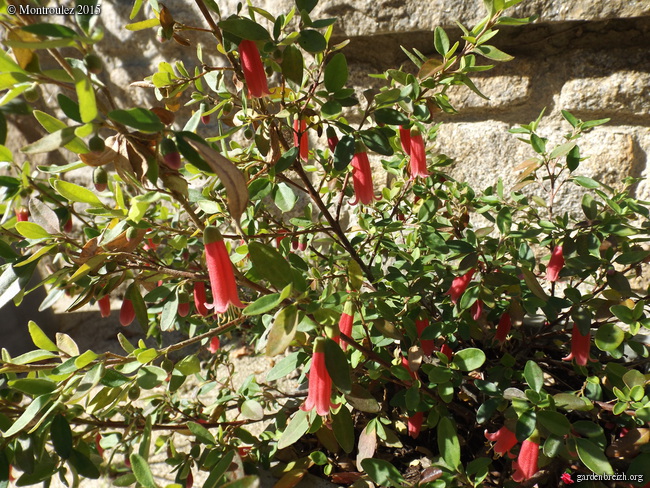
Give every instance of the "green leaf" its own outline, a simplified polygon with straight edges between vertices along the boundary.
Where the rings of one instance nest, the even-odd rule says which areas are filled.
[[[16,365],[30,364],[34,362],[54,358],[59,356],[50,351],[40,350],[36,350],[30,351],[12,359],[10,363]]]
[[[221,21],[217,24],[221,29],[242,39],[254,41],[261,41],[270,40],[271,36],[265,28],[250,19],[241,17],[232,16],[229,18]]]
[[[302,410],[298,410],[293,417],[287,426],[279,439],[277,448],[281,450],[292,445],[296,442],[307,432],[309,425],[307,418],[308,416],[308,412]]]
[[[353,420],[349,410],[347,409],[345,405],[342,405],[338,412],[332,416],[332,428],[336,439],[340,446],[346,453],[350,453],[353,451],[355,443],[355,433]]]
[[[264,410],[261,404],[255,400],[249,399],[242,403],[240,409],[243,416],[248,419],[256,421],[262,420],[264,417]]]
[[[327,41],[323,35],[319,32],[315,30],[310,29],[306,29],[301,31],[298,40],[299,45],[306,51],[310,53],[315,54],[324,51],[327,47]]]
[[[544,154],[546,150],[546,139],[540,137],[536,134],[532,132],[530,140],[533,150],[539,154]]]
[[[318,3],[318,0],[296,0],[296,5],[300,12],[304,10],[305,12],[309,13],[315,8]]]
[[[223,488],[260,488],[260,481],[258,476],[253,475],[249,475],[226,483],[220,486]]]
[[[50,404],[50,400],[54,394],[49,393],[37,397],[32,401],[8,430],[3,433],[4,438],[8,438],[16,434],[28,426],[40,411]]]
[[[143,457],[133,452],[130,456],[130,460],[132,469],[137,481],[146,488],[157,488],[156,484],[149,466],[147,462]]]
[[[579,458],[589,470],[596,474],[601,475],[607,474],[610,475],[615,474],[607,458],[602,450],[590,440],[583,438],[576,438],[575,440]]]
[[[235,454],[235,450],[230,450],[226,452],[210,471],[210,473],[203,485],[203,488],[217,488],[224,485],[218,483],[222,477],[226,472],[232,463]]]
[[[601,184],[591,178],[583,176],[575,176],[571,179],[581,186],[585,188],[592,189],[600,188]]]
[[[61,458],[66,459],[71,455],[73,447],[73,436],[68,422],[64,416],[59,414],[54,417],[51,424],[50,431],[51,438],[55,451]]]
[[[343,170],[350,164],[355,152],[355,138],[349,135],[346,135],[341,138],[335,149],[333,157],[334,161],[334,168],[339,171]]]
[[[297,201],[297,197],[292,188],[287,184],[283,182],[278,183],[273,192],[274,196],[274,202],[279,209],[284,212],[288,212],[293,209]]]
[[[261,278],[267,280],[274,286],[278,288],[283,288],[291,282],[292,271],[290,265],[278,251],[267,245],[255,241],[248,244],[248,249],[255,274]]]
[[[500,230],[501,234],[505,236],[509,234],[511,229],[512,223],[512,219],[511,208],[504,206],[498,213],[496,218],[497,226]]]
[[[30,144],[21,148],[21,152],[28,154],[35,154],[53,151],[68,144],[75,138],[74,129],[67,126],[66,128],[53,132]]]
[[[7,382],[9,386],[14,389],[32,396],[38,396],[52,392],[58,387],[57,383],[47,379],[35,378],[21,378]]]
[[[454,364],[464,371],[471,371],[477,369],[482,366],[486,359],[486,355],[482,350],[475,348],[468,348],[457,352],[454,356],[453,361]]]
[[[65,95],[61,93],[57,95],[57,99],[59,106],[66,116],[75,121],[79,123],[82,123],[79,106],[77,103]],[[63,122],[60,123],[63,124]]]
[[[282,69],[282,75],[288,80],[301,87],[304,75],[304,61],[302,53],[297,47],[292,44],[284,48],[281,67]]]
[[[537,421],[552,433],[560,437],[562,437],[570,433],[571,429],[571,424],[565,415],[555,411],[543,410],[537,412]]]
[[[345,397],[348,403],[357,410],[370,413],[376,413],[380,411],[381,407],[379,403],[376,399],[370,392],[360,385],[356,383],[352,385],[351,392],[345,395]]]
[[[15,228],[19,234],[28,239],[42,239],[47,238],[52,236],[48,232],[39,225],[33,222],[25,221],[20,222],[16,222]]]
[[[623,341],[625,337],[625,332],[615,324],[611,323],[605,323],[600,325],[595,336],[595,343],[598,348],[603,351],[612,351],[619,347],[619,346]]]
[[[266,381],[269,382],[282,378],[294,371],[297,370],[299,366],[303,365],[308,357],[306,353],[299,351],[290,354],[276,363],[274,367],[267,373]]]
[[[199,373],[201,370],[200,361],[198,357],[194,354],[185,357],[175,365],[175,368],[185,376],[188,376]]]
[[[350,393],[352,385],[351,385],[349,365],[345,354],[337,343],[331,339],[327,339],[324,346],[325,352],[325,361],[327,370],[335,386],[344,393]]]
[[[553,158],[558,158],[566,155],[576,146],[576,142],[568,142],[554,148],[548,157]]]
[[[215,439],[208,429],[207,429],[198,423],[194,422],[188,422],[187,426],[190,431],[196,438],[199,442],[210,445],[215,445],[216,443]]]
[[[299,147],[293,147],[287,151],[279,158],[275,164],[272,169],[273,175],[277,175],[290,167],[294,163],[298,156],[299,151]]]
[[[272,310],[279,305],[282,301],[281,297],[279,293],[274,293],[269,295],[264,295],[259,298],[244,309],[242,313],[245,315],[257,315],[268,312]]]
[[[299,319],[298,309],[294,304],[284,308],[277,313],[275,317],[268,336],[266,348],[266,355],[272,357],[283,353],[293,340],[295,336]]]
[[[437,52],[444,57],[449,50],[450,46],[450,42],[448,37],[446,33],[442,27],[438,26],[434,29],[434,46]]]
[[[388,138],[382,130],[378,128],[374,128],[372,129],[364,130],[359,133],[364,144],[373,151],[383,155],[389,156],[394,153],[393,149],[391,146]]]
[[[120,109],[109,112],[108,116],[111,120],[144,132],[155,133],[163,130],[164,126],[156,114],[147,109],[141,108],[131,108],[133,109],[123,110]]]
[[[43,23],[36,24],[33,24],[22,27],[21,30],[41,36],[64,38],[74,38],[78,36],[75,31],[65,26],[59,24]]]
[[[405,125],[409,123],[408,117],[404,114],[394,109],[390,108],[381,108],[374,111],[375,120],[378,124],[395,125]]]
[[[162,368],[155,366],[146,365],[139,369],[137,376],[137,383],[142,389],[149,390],[160,386],[164,382],[168,375],[168,373]]]
[[[72,68],[72,70],[74,75],[75,87],[79,103],[81,121],[85,123],[91,122],[98,116],[98,108],[97,110],[95,95],[92,84],[88,76],[79,68]]]
[[[539,393],[543,386],[543,371],[534,361],[530,360],[526,364],[524,370],[524,377],[528,385],[534,390]]]
[[[537,280],[536,276],[534,274],[530,269],[526,268],[521,268],[521,271],[524,277],[524,281],[532,293],[538,298],[546,302],[549,300],[549,296],[545,292]]]
[[[475,47],[473,51],[489,59],[502,62],[511,61],[514,57],[504,52],[493,46],[489,45],[482,45]]]
[[[98,207],[104,207],[103,203],[102,203],[93,191],[70,182],[62,180],[56,180],[52,183],[54,190],[70,202],[75,202],[86,203]]]
[[[344,87],[348,78],[348,65],[344,54],[339,52],[332,57],[325,67],[324,76],[324,81],[326,89],[331,93],[336,92]]]
[[[437,429],[438,437],[438,446],[443,458],[448,465],[457,470],[460,466],[460,444],[453,422],[449,417],[444,416],[440,418]]]
[[[376,484],[383,487],[392,487],[399,488],[405,485],[405,480],[397,469],[389,462],[381,459],[367,458],[361,461],[361,467]]]
[[[69,458],[70,464],[74,467],[78,474],[85,478],[92,479],[97,479],[101,476],[98,468],[88,456],[76,449],[73,449]]]

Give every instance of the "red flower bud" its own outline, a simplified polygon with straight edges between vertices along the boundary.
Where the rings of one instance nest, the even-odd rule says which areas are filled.
[[[340,333],[346,335],[347,337],[351,337],[354,319],[354,313],[351,302],[347,301],[345,305],[344,310],[341,316],[338,324]],[[341,347],[343,351],[347,350],[348,344],[340,340],[340,336],[337,335],[334,339]]]
[[[183,303],[179,303],[177,311],[178,311],[178,315],[181,317],[186,317],[189,313],[190,309],[190,305],[187,301]]]
[[[269,94],[268,86],[266,76],[259,52],[256,43],[250,40],[242,40],[239,46],[239,52],[242,69],[248,90],[249,96],[259,98]]]
[[[22,206],[16,211],[16,220],[19,222],[29,221],[29,216],[30,215],[29,211],[26,207]]]
[[[330,409],[339,407],[331,402],[331,398],[332,380],[326,368],[324,346],[326,339],[321,337],[317,337],[314,342],[313,353],[311,365],[308,375],[309,379],[308,388],[308,395],[306,400],[300,408],[305,411],[310,411],[316,408],[317,415],[324,416],[328,415]]]
[[[504,342],[511,328],[511,318],[508,313],[504,313],[501,317],[497,327],[495,338],[498,341],[502,343]]]
[[[562,245],[557,245],[553,250],[549,263],[547,267],[546,277],[545,277],[547,281],[554,282],[558,280],[559,275],[561,271],[564,266],[563,249]]]
[[[463,294],[467,288],[473,276],[477,269],[472,268],[466,273],[463,276],[454,278],[454,279],[450,288],[446,294],[450,296],[453,303],[456,304]]]
[[[127,326],[132,323],[136,316],[134,307],[132,302],[129,298],[124,298],[121,308],[119,318],[120,322],[122,326]]]
[[[417,412],[409,417],[407,425],[408,429],[408,433],[414,440],[419,436],[423,422],[424,416],[424,412]]]
[[[442,345],[440,349],[440,352],[446,355],[450,362],[451,360],[452,362],[453,355],[453,351],[446,343]]]
[[[225,245],[222,237],[217,228],[213,226],[207,226],[204,232],[204,242],[206,257],[206,263],[213,296],[213,304],[205,304],[208,309],[214,308],[217,313],[222,313],[226,311],[231,304],[240,308],[245,308],[238,296],[238,292],[232,265]]]
[[[421,346],[423,351],[425,355],[430,356],[433,352],[435,347],[434,340],[430,339],[420,339]],[[419,338],[421,336],[423,331],[429,326],[429,320],[426,318],[422,319],[416,319],[415,323]]]
[[[220,346],[220,341],[219,337],[216,336],[211,338],[208,349],[212,354],[214,354],[219,350]]]
[[[204,282],[194,282],[193,293],[195,307],[198,313],[203,316],[208,316],[209,312],[205,305],[207,301],[206,291]]]
[[[334,152],[339,142],[338,136],[337,135],[335,131],[332,127],[328,127],[326,131],[327,137],[328,146],[330,150],[330,151]]]
[[[99,307],[100,313],[103,318],[109,317],[110,315],[111,310],[110,303],[110,297],[107,293],[107,295],[105,295],[97,301]]]
[[[73,225],[72,218],[73,217],[69,216],[64,224],[64,225],[63,229],[65,233],[69,233],[72,231]]]
[[[471,310],[472,316],[472,317],[475,321],[479,320],[480,317],[483,311],[483,303],[481,300],[477,300],[472,306]]]
[[[307,132],[307,126],[305,121],[296,119],[293,123],[294,135],[294,146],[299,148],[300,159],[304,161],[308,161],[309,145],[309,141]]]

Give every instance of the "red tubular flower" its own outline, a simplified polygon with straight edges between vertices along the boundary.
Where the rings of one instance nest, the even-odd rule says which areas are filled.
[[[508,313],[504,313],[501,317],[497,327],[495,338],[498,341],[502,343],[504,342],[511,328],[512,324],[510,315]]]
[[[355,195],[354,200],[350,202],[352,206],[360,202],[365,205],[371,204],[376,197],[374,194],[371,169],[368,157],[366,151],[356,152],[351,162],[352,170],[352,176]]]
[[[177,311],[178,311],[178,315],[181,317],[185,317],[189,314],[190,308],[190,304],[187,302],[182,302],[184,303],[179,303]]]
[[[259,98],[269,94],[266,76],[257,45],[252,40],[242,40],[239,46],[240,59],[243,73],[248,89],[249,96]]]
[[[210,309],[214,308],[217,313],[221,313],[225,312],[230,304],[240,308],[245,308],[238,296],[238,292],[231,261],[221,235],[217,228],[213,226],[207,226],[204,232],[204,243],[206,255],[206,261],[213,297],[214,304],[205,304],[206,308]]]
[[[327,137],[328,146],[331,152],[334,152],[339,142],[338,136],[337,135],[335,131],[332,127],[328,127],[326,131]]]
[[[193,292],[194,302],[197,312],[203,316],[208,316],[209,312],[205,305],[207,300],[205,285],[205,283],[201,281],[201,282],[194,282]]]
[[[110,296],[108,295],[104,295],[103,297],[98,300],[97,301],[99,308],[101,316],[101,317],[105,318],[110,316],[111,311],[110,302]]]
[[[517,461],[512,462],[515,470],[511,478],[518,483],[532,478],[538,470],[539,444],[527,438],[522,444]]]
[[[400,126],[399,132],[400,136],[400,140],[401,146],[403,150],[407,155],[411,155],[411,133],[410,129]]]
[[[563,256],[563,249],[562,245],[556,245],[552,252],[550,260],[548,265],[545,279],[548,281],[553,282],[557,281],[559,276],[560,272],[564,266],[565,262]]]
[[[406,357],[402,357],[402,365],[408,372],[412,379],[417,379],[417,375],[416,372],[412,371],[409,365],[408,359]]]
[[[353,326],[354,316],[354,312],[352,308],[352,304],[349,300],[345,305],[344,310],[340,318],[339,324],[339,332],[351,338],[351,334]],[[337,336],[335,339],[339,344],[344,351],[346,351],[348,346],[346,342],[341,341],[340,336]]]
[[[506,427],[504,426],[496,432],[490,434],[486,429],[484,434],[487,439],[496,443],[493,447],[494,452],[503,455],[507,453],[509,457],[514,458],[515,456],[509,451],[518,443],[515,434]]]
[[[481,300],[477,300],[473,305],[471,309],[472,317],[475,321],[479,320],[480,317],[483,311],[483,303]]]
[[[339,407],[331,402],[331,397],[332,381],[325,365],[325,359],[324,346],[326,339],[321,337],[317,337],[314,342],[312,361],[310,370],[308,374],[309,379],[308,386],[308,395],[306,400],[300,408],[305,411],[310,411],[316,408],[317,415],[324,416],[328,415],[330,409]]]
[[[578,326],[574,324],[572,329],[571,346],[571,350],[570,354],[562,359],[568,361],[574,359],[577,365],[585,366],[588,361],[594,361],[590,356],[590,332],[583,336],[581,333]]]
[[[423,139],[419,129],[415,128],[411,130],[410,137],[410,167],[411,179],[418,177],[427,178],[429,175],[427,168],[425,149]]]
[[[423,422],[424,416],[424,412],[416,412],[414,415],[410,416],[407,423],[409,437],[410,435],[414,440],[419,436]]]
[[[214,354],[219,350],[220,346],[220,340],[219,338],[215,336],[216,337],[212,337],[209,344],[208,349],[212,354]]]
[[[97,451],[101,458],[102,457],[103,457],[104,450],[101,446],[100,444],[101,440],[102,439],[101,434],[97,433],[94,440],[95,440],[95,446]]]
[[[477,269],[473,268],[466,273],[462,276],[454,278],[454,279],[450,288],[446,294],[450,296],[453,303],[456,304],[463,294],[467,288],[476,270]]]
[[[304,161],[308,161],[309,146],[309,142],[308,138],[306,122],[303,120],[299,120],[295,119],[293,124],[294,134],[294,146],[299,148],[300,159]]]
[[[129,298],[124,298],[120,311],[119,319],[122,326],[127,326],[131,324],[135,318],[135,310],[132,302]]]
[[[435,347],[434,340],[430,339],[420,339],[421,346],[424,353],[428,356],[430,356],[434,350]],[[422,319],[416,319],[415,323],[419,338],[422,334],[422,333],[429,325],[429,320],[426,318]]]
[[[446,355],[450,362],[451,360],[452,362],[453,355],[453,351],[446,343],[442,345],[440,349],[440,352]]]

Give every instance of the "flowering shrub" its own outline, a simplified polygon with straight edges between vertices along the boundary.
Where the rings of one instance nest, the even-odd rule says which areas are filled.
[[[165,453],[176,486],[190,486],[199,472],[205,473],[204,486],[256,486],[258,468],[272,469],[290,487],[309,473],[354,486],[557,486],[569,473],[649,475],[648,346],[636,338],[648,326],[648,292],[636,289],[633,278],[647,273],[648,207],[630,194],[633,178],[614,189],[580,174],[580,137],[606,120],[583,121],[564,111],[568,133],[557,147],[538,134],[542,117],[512,130],[531,150],[531,158],[517,167],[523,172],[516,188],[508,192],[501,181],[478,191],[444,173],[455,162],[431,151],[438,112],[455,113],[446,91],[459,84],[480,94],[469,76],[511,58],[489,43],[500,25],[527,24],[503,13],[519,0],[486,0],[487,16],[454,44],[440,27],[433,31],[435,55],[407,52],[414,65],[373,75],[385,85],[361,102],[349,84],[344,43],[332,44],[333,19],[311,19],[315,1],[297,0],[295,9],[277,17],[255,6],[226,16],[212,0],[196,0],[206,25],[181,25],[167,6],[135,1],[129,30],[157,27],[159,40],[187,45],[182,30],[202,31],[227,63],[227,67],[208,65],[201,46],[187,46],[188,58],[160,63],[155,73],[139,83],[156,93],[155,107],[119,106],[102,83],[101,60],[93,48],[100,38],[92,16],[77,16],[75,28],[47,23],[25,24],[2,4],[1,17],[12,29],[0,54],[4,113],[27,111],[49,134],[13,154],[3,145],[2,210],[0,302],[20,302],[40,261],[54,270],[39,283],[47,290],[44,309],[66,294],[74,298],[70,311],[96,301],[103,317],[110,314],[110,298],[123,301],[118,317],[125,328],[136,321],[152,341],[134,344],[120,334],[123,354],[79,350],[72,338],[60,333],[53,342],[34,322],[27,324],[36,349],[15,358],[3,349],[0,370],[0,487],[14,474],[20,486],[61,478],[113,476],[115,486],[157,486],[148,463],[152,448]],[[233,333],[276,362],[263,378],[232,384],[226,334]],[[554,199],[564,185],[581,190],[582,215],[559,212]],[[63,165],[34,166],[29,156],[59,150],[69,157]],[[29,107],[44,86],[57,91],[55,106]],[[172,330],[186,335],[184,340],[163,348],[161,340]],[[293,374],[302,388],[289,392],[276,382]],[[38,60],[51,56],[59,67],[42,71]],[[94,190],[77,183],[92,167]],[[194,112],[186,119],[176,113],[182,103]]]

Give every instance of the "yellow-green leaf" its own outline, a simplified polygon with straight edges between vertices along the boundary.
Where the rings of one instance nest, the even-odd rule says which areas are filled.
[[[24,237],[28,239],[42,239],[47,238],[51,236],[45,229],[36,223],[25,221],[15,223],[15,230],[19,233]]]
[[[53,183],[54,190],[69,201],[73,202],[86,203],[95,206],[103,207],[104,205],[95,194],[95,193],[91,190],[69,182],[61,180],[55,180]]]
[[[58,348],[54,342],[50,340],[40,327],[33,321],[28,321],[28,327],[29,333],[34,344],[40,349],[48,351],[58,351]]]
[[[76,93],[78,98],[81,118],[83,122],[91,122],[97,117],[98,113],[94,91],[89,77],[79,68],[72,68],[74,76]]]

